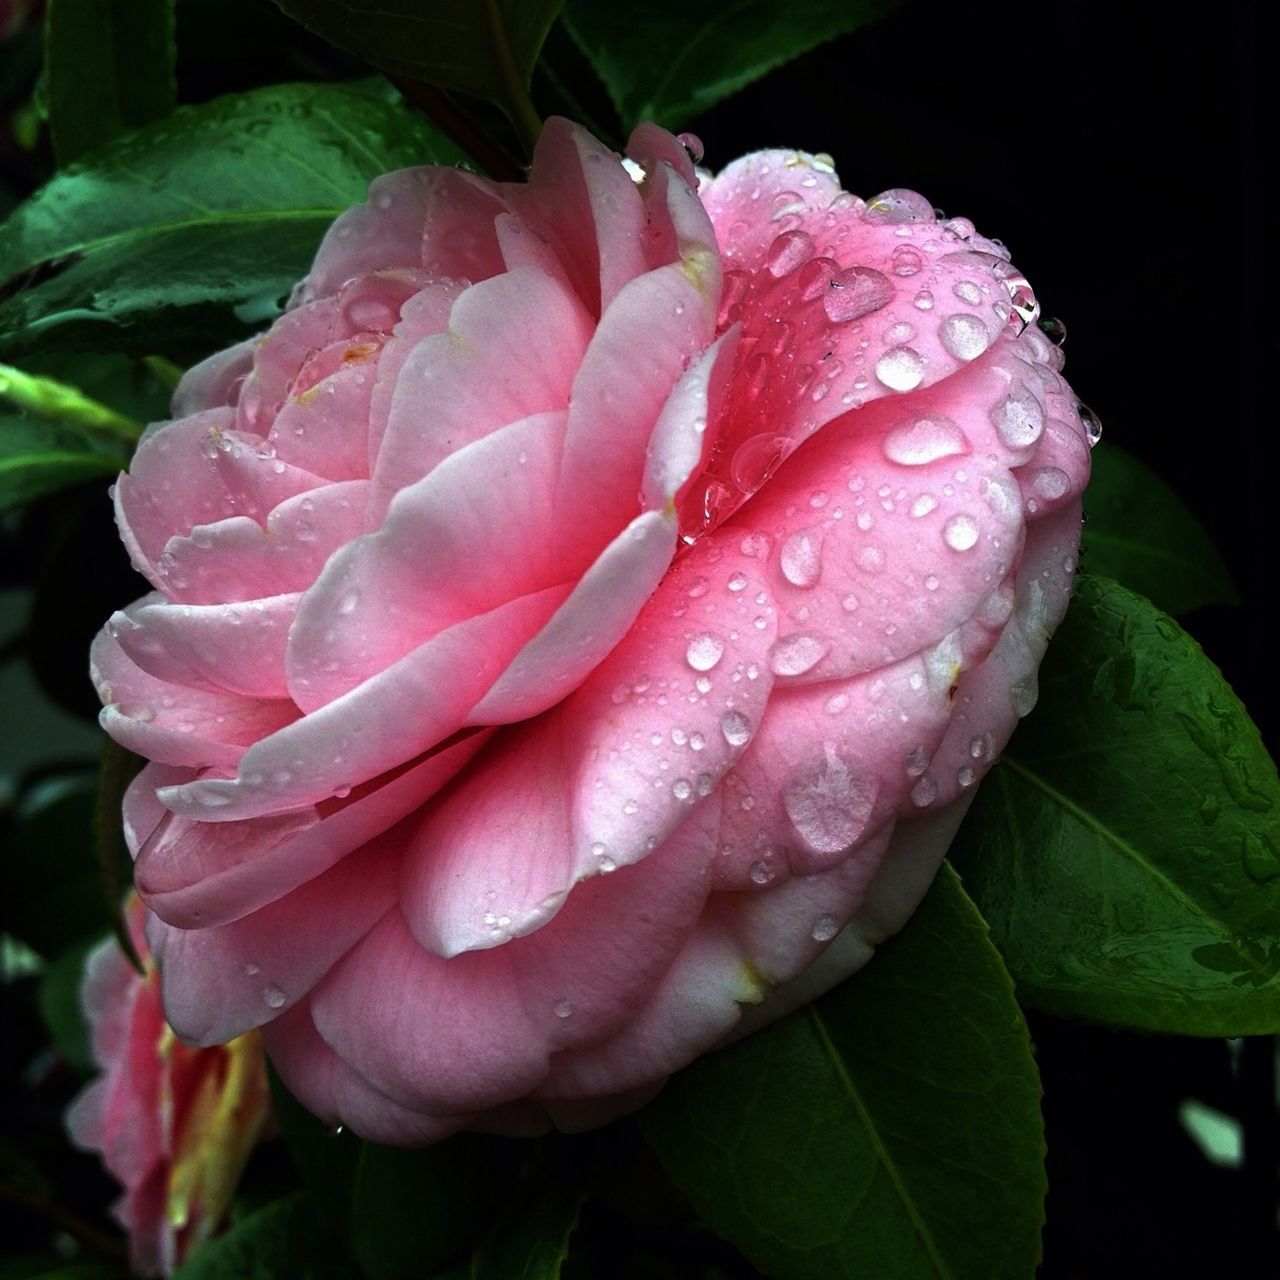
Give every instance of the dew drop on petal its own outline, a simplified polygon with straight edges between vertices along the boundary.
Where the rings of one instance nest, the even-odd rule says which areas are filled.
[[[1030,389],[1022,384],[1018,384],[990,410],[990,418],[1002,443],[1010,449],[1021,449],[1030,447],[1038,441],[1044,429],[1045,415],[1043,405]]]
[[[880,310],[891,300],[894,294],[894,286],[885,274],[871,267],[856,265],[834,275],[823,300],[823,307],[829,319],[836,323],[845,323]]]
[[[770,669],[777,675],[788,676],[801,675],[812,669],[828,652],[829,646],[810,633],[792,633],[780,639],[771,647],[769,654]]]
[[[775,278],[781,278],[796,270],[811,259],[815,251],[814,243],[811,237],[803,231],[787,231],[777,236],[769,247],[767,258],[767,265],[770,272]]]
[[[986,326],[979,317],[964,313],[949,315],[939,327],[939,340],[946,351],[958,360],[966,362],[973,360],[987,349],[991,339]]]
[[[979,532],[977,522],[969,515],[959,514],[950,518],[943,527],[943,538],[948,547],[956,551],[965,551],[972,548],[978,540]]]
[[[1077,409],[1085,428],[1087,442],[1092,449],[1100,441],[1103,431],[1101,420],[1095,412],[1082,402],[1077,402]]]
[[[282,1008],[286,1001],[285,993],[278,987],[274,986],[268,986],[264,989],[263,996],[264,1001],[269,1008],[274,1009],[278,1009]]]
[[[814,922],[811,933],[813,940],[819,942],[826,942],[835,937],[839,930],[838,922],[834,916],[827,914],[818,917]]]
[[[556,1017],[560,1019],[567,1019],[573,1014],[573,1004],[566,998],[560,998],[553,1004],[553,1012]]]
[[[911,791],[910,798],[913,805],[923,808],[933,803],[937,797],[938,791],[936,780],[928,773],[918,779]]]
[[[1032,486],[1038,495],[1048,501],[1059,499],[1067,493],[1070,487],[1070,479],[1067,473],[1056,467],[1038,468],[1031,476]]]
[[[730,746],[736,748],[744,746],[750,739],[752,731],[751,723],[747,716],[738,710],[729,710],[722,717],[720,723],[722,735]]]
[[[864,218],[868,221],[887,223],[935,222],[935,212],[932,204],[917,192],[903,188],[895,188],[884,191],[867,202]]]
[[[710,632],[700,634],[690,641],[686,651],[686,659],[690,667],[697,671],[704,672],[712,669],[718,664],[724,653],[724,641]]]
[[[940,415],[906,420],[893,429],[884,441],[884,453],[890,461],[907,466],[924,465],[945,457],[968,452],[970,445],[966,436],[952,420]]]
[[[810,588],[816,584],[821,574],[821,555],[824,536],[822,530],[817,528],[793,533],[785,539],[779,551],[779,562],[783,575],[790,584],[801,588]]]
[[[899,346],[888,349],[876,362],[875,373],[878,380],[891,390],[908,391],[917,387],[924,377],[924,360],[914,348]]]
[[[785,791],[784,806],[794,827],[810,848],[822,853],[837,853],[850,847],[863,832],[871,815],[878,788],[875,778],[851,769],[832,747],[826,747],[824,761],[801,773]]]

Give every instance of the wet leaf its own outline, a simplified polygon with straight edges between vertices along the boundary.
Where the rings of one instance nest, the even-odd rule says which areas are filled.
[[[1154,606],[1108,579],[1084,576],[1041,671],[1039,703],[983,786],[953,853],[1026,1002],[1050,1012],[1148,1030],[1213,1036],[1237,1036],[1280,1031],[1280,787],[1273,764],[1243,706],[1194,640]]]

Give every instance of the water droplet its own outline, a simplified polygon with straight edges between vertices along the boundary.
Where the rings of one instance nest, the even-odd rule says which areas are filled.
[[[694,670],[704,672],[710,670],[718,664],[724,653],[724,642],[712,633],[702,633],[690,641],[686,653],[687,664]]]
[[[906,756],[905,771],[909,778],[919,778],[927,769],[929,761],[929,755],[922,746],[917,746]]]
[[[338,605],[338,612],[342,615],[348,615],[352,613],[359,603],[360,595],[358,591],[353,590],[343,596]]]
[[[690,132],[683,132],[676,135],[676,141],[685,149],[694,165],[701,163],[705,154],[704,145],[698,136]]]
[[[968,305],[977,307],[981,304],[983,295],[977,284],[968,280],[963,280],[953,284],[953,292],[955,296]]]
[[[828,651],[829,645],[809,633],[793,633],[778,640],[770,649],[769,658],[770,669],[777,675],[794,676],[804,674],[818,664]]]
[[[1040,320],[1039,328],[1054,345],[1061,347],[1066,342],[1067,332],[1065,323],[1056,317],[1045,317]]]
[[[889,349],[878,360],[875,367],[876,378],[885,386],[895,391],[908,391],[917,387],[923,379],[925,361],[913,348],[900,346]]]
[[[939,340],[946,351],[956,359],[965,362],[971,361],[987,349],[991,338],[981,318],[965,313],[956,313],[944,319],[939,329]]]
[[[781,278],[796,270],[811,259],[815,251],[814,241],[805,231],[787,231],[777,236],[770,246],[767,257],[767,265],[770,272],[775,278]]]
[[[1033,473],[1031,478],[1033,489],[1043,498],[1050,501],[1062,498],[1070,489],[1070,479],[1067,473],[1056,467],[1039,468]]]
[[[820,257],[809,261],[802,267],[797,278],[797,283],[802,300],[811,301],[823,295],[829,287],[831,279],[839,269],[838,264],[830,257]]]
[[[967,788],[973,785],[976,776],[974,768],[968,765],[963,765],[957,771],[957,783],[962,788]]]
[[[1045,415],[1043,405],[1030,389],[1023,384],[1018,384],[1000,401],[992,409],[989,416],[1002,442],[1010,449],[1022,449],[1031,447],[1038,441],[1044,429]]]
[[[1036,674],[1032,674],[1016,681],[1010,688],[1010,695],[1011,703],[1016,715],[1020,718],[1027,716],[1034,708],[1038,699],[1038,680]]]
[[[885,274],[871,267],[854,265],[834,276],[823,299],[824,310],[832,322],[845,323],[872,313],[884,307],[894,296],[894,287]]]
[[[767,885],[775,878],[776,873],[765,860],[759,860],[752,863],[749,869],[749,874],[753,883],[759,886]]]
[[[957,551],[965,551],[973,547],[978,540],[979,532],[977,523],[970,515],[958,514],[948,519],[943,529],[943,539],[950,548]]]
[[[1077,402],[1077,409],[1085,428],[1087,442],[1092,449],[1101,439],[1103,430],[1101,421],[1097,414],[1082,402]]]
[[[930,775],[926,773],[918,779],[911,791],[910,798],[913,805],[922,808],[932,804],[937,797],[938,787],[935,779]]]
[[[892,252],[890,262],[894,274],[903,277],[909,277],[918,273],[924,265],[924,260],[919,251],[909,245],[899,245]]]
[[[937,508],[939,502],[934,495],[926,493],[916,498],[909,509],[909,513],[912,518],[922,518]]]
[[[851,702],[850,696],[845,693],[837,693],[828,698],[824,705],[825,712],[831,715],[838,715],[844,712],[849,706]]]
[[[821,915],[814,922],[811,935],[814,941],[821,942],[826,942],[835,937],[839,930],[839,926],[835,917],[831,915]]]
[[[786,455],[787,438],[773,433],[762,433],[749,438],[735,451],[730,467],[730,473],[735,483],[742,492],[749,494],[754,493],[773,473]]]
[[[567,1019],[573,1014],[573,1004],[566,998],[560,998],[554,1004],[552,1008],[555,1017],[562,1019]]]
[[[822,530],[815,528],[794,533],[787,537],[780,548],[779,561],[783,575],[790,584],[801,588],[810,588],[818,582],[821,574],[821,556],[824,536]]]
[[[933,205],[917,192],[902,188],[895,188],[884,191],[868,201],[864,215],[866,221],[886,223],[935,222]]]
[[[676,780],[672,785],[672,793],[675,799],[679,801],[684,801],[689,800],[693,793],[693,789],[692,785],[688,779],[682,778]]]
[[[750,739],[752,731],[751,723],[747,716],[738,710],[729,710],[722,717],[720,722],[721,732],[726,741],[731,747],[738,748],[744,746]]]
[[[687,588],[686,593],[691,598],[700,598],[706,594],[710,586],[708,579],[704,576],[698,575]]]
[[[740,592],[746,588],[749,584],[746,576],[740,572],[735,571],[729,578],[726,585],[729,591],[735,593]]]
[[[267,1006],[272,1009],[280,1009],[284,1004],[286,1000],[285,993],[279,988],[275,986],[267,986],[263,992],[263,999]]]
[[[907,420],[893,429],[884,441],[884,452],[890,461],[907,466],[924,465],[945,457],[968,452],[970,444],[966,436],[952,420],[940,415]]]
[[[862,833],[871,815],[878,788],[875,778],[850,769],[848,765],[832,747],[828,746],[822,763],[801,774],[784,793],[784,806],[795,829],[810,847],[818,852],[835,853],[849,848]]]

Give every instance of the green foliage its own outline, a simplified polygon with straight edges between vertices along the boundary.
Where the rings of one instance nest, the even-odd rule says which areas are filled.
[[[536,123],[528,120],[527,91],[538,54],[564,0],[435,0],[426,6],[419,0],[275,0],[281,9],[332,43],[397,76],[477,97],[502,106],[515,125],[536,129]]]
[[[81,1007],[79,996],[86,958],[94,943],[86,942],[75,945],[51,963],[41,978],[39,993],[40,1012],[55,1044],[72,1067],[87,1077],[94,1071],[89,1032]]]
[[[817,1002],[730,1049],[701,1060],[676,1077],[642,1116],[642,1127],[675,1182],[715,1230],[735,1243],[755,1265],[778,1280],[859,1276],[964,1280],[1026,1280],[1037,1261],[1044,1182],[1038,1078],[1011,984],[982,920],[952,871],[946,866],[901,936],[885,945],[865,970]]]
[[[15,811],[0,868],[0,927],[47,958],[59,956],[73,944],[100,936],[111,927],[112,913],[93,854],[93,826],[97,783],[92,775],[69,775],[30,788]]]
[[[1105,444],[1092,453],[1093,472],[1083,500],[1087,517],[1082,546],[1084,567],[1091,573],[1112,578],[1176,616],[1207,605],[1239,603],[1226,566],[1199,520],[1168,485],[1143,463],[1112,444]]]
[[[247,1216],[224,1234],[196,1249],[188,1262],[174,1273],[176,1280],[281,1280],[356,1280],[358,1273],[328,1247],[328,1236],[322,1231],[315,1211],[306,1192],[298,1192],[275,1201]]]
[[[569,1251],[570,1238],[577,1224],[584,1195],[583,1189],[573,1180],[553,1177],[538,1182],[490,1228],[471,1260],[470,1280],[558,1280]]]
[[[1252,722],[1221,676],[1192,639],[1152,605],[1111,581],[1085,576],[1040,672],[1040,702],[982,788],[953,853],[1026,1002],[1050,1012],[1149,1030],[1202,1035],[1236,1036],[1280,1031],[1280,782]]]
[[[126,135],[68,167],[15,211],[0,232],[0,347],[9,352],[55,348],[183,355],[202,353],[265,324],[278,315],[293,285],[305,274],[324,231],[339,213],[365,197],[369,180],[383,172],[413,164],[459,161],[460,153],[406,109],[332,86],[281,85],[179,109],[163,122]]]
[[[46,24],[44,94],[55,153],[63,165],[122,133],[165,117],[175,106],[173,0],[50,0]]]
[[[699,114],[775,68],[818,45],[876,20],[892,9],[896,0],[813,0],[800,4],[781,0],[647,0],[641,5],[608,5],[595,0],[570,0],[564,20],[604,81],[626,128],[648,119],[669,127],[683,127]]]

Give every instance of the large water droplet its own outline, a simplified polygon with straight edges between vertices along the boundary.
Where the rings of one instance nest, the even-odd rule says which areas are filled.
[[[687,664],[695,670],[703,672],[713,669],[720,661],[724,652],[724,642],[717,636],[709,632],[700,634],[690,641],[686,653]]]
[[[770,668],[776,675],[795,676],[803,674],[817,665],[827,653],[829,645],[811,634],[805,633],[793,633],[780,639],[770,648],[769,659]]]
[[[705,154],[703,141],[696,135],[690,132],[683,132],[676,135],[676,141],[684,148],[695,165],[701,163]]]
[[[793,533],[784,540],[779,552],[779,562],[783,575],[792,585],[802,588],[809,588],[815,585],[821,576],[821,555],[824,536],[821,529],[814,528]]]
[[[884,441],[884,452],[890,461],[907,466],[924,465],[945,457],[969,452],[970,444],[962,430],[950,419],[940,415],[906,420],[893,429]]]
[[[802,231],[788,231],[777,236],[770,246],[767,257],[768,269],[774,277],[781,278],[794,271],[812,258],[815,251],[814,242],[808,234]]]
[[[746,494],[754,493],[774,472],[785,456],[788,442],[787,437],[771,433],[762,433],[749,438],[735,451],[730,467],[730,473],[735,484]]]
[[[1023,384],[1018,384],[1000,401],[991,409],[990,418],[1002,442],[1010,449],[1023,449],[1034,445],[1039,439],[1045,425],[1045,412],[1042,404],[1030,389]]]
[[[932,204],[917,192],[902,188],[895,188],[884,191],[868,201],[864,217],[867,221],[888,223],[935,222],[935,213]]]
[[[800,270],[797,281],[801,296],[804,301],[811,301],[823,295],[829,287],[831,280],[839,269],[838,265],[833,259],[824,256],[808,261]]]
[[[814,922],[811,933],[813,940],[819,942],[826,942],[834,938],[839,931],[839,926],[836,917],[826,914],[818,917]]]
[[[829,319],[836,323],[844,323],[872,313],[884,307],[894,296],[894,288],[886,274],[868,266],[852,266],[834,276],[823,299],[824,309]]]
[[[984,323],[979,317],[966,313],[956,313],[945,318],[939,329],[939,340],[946,351],[959,361],[970,362],[987,349],[990,341],[990,336]]]
[[[950,548],[957,551],[965,551],[972,548],[978,540],[979,532],[977,522],[969,515],[959,514],[950,518],[943,527],[943,539]]]
[[[832,747],[826,747],[824,761],[800,775],[784,793],[784,806],[795,829],[811,848],[821,853],[838,853],[850,847],[862,833],[871,815],[878,788],[875,778],[850,769],[848,765]]]
[[[897,391],[908,391],[917,387],[923,379],[925,361],[922,356],[912,348],[901,346],[889,349],[881,356],[875,366],[876,377],[884,386]]]
[[[729,710],[722,717],[720,723],[721,731],[727,743],[732,747],[736,748],[744,746],[750,739],[752,730],[751,723],[747,716],[738,710]]]
[[[1097,414],[1082,402],[1077,402],[1077,409],[1085,428],[1087,442],[1092,449],[1100,440],[1103,430],[1101,421]]]

